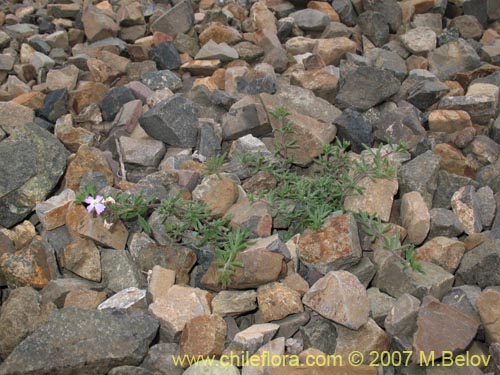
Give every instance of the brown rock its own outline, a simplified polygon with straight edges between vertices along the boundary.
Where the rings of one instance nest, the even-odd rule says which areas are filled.
[[[357,278],[357,277],[346,271],[331,271],[326,275],[315,283],[303,297],[303,303],[324,317],[352,329],[357,330],[368,322],[370,307],[366,291],[364,287]]]
[[[234,342],[241,345],[243,350],[245,350],[252,354],[259,348],[269,342],[276,333],[280,327],[278,324],[268,323],[262,324],[255,324],[237,333],[234,338]]]
[[[113,65],[110,65],[98,59],[94,58],[87,59],[87,66],[95,82],[108,83],[108,84],[114,81],[121,73],[115,69]]]
[[[474,233],[478,233],[482,231],[482,226],[480,214],[480,203],[473,186],[469,185],[461,188],[452,195],[451,204],[453,210],[457,216],[465,232],[469,235]]]
[[[83,144],[91,148],[94,143],[95,139],[95,134],[86,129],[81,127],[74,127],[73,124],[72,116],[73,115],[69,114],[61,117],[57,120],[55,125],[54,132],[57,137],[69,150],[73,152],[77,152],[79,148]]]
[[[338,14],[329,3],[320,1],[309,1],[307,4],[307,8],[314,9],[322,12],[323,13],[327,14],[332,22],[340,22],[340,18]]]
[[[177,341],[186,324],[193,318],[199,316],[211,313],[210,308],[210,302],[211,298],[209,293],[197,288],[184,287],[175,285],[169,289],[164,297],[159,299],[153,303],[149,305],[149,312],[160,321],[162,327],[167,335],[169,340],[173,340]]]
[[[148,285],[148,293],[150,296],[152,301],[154,302],[165,297],[168,291],[175,283],[175,270],[167,269],[157,265],[155,265],[152,270]]]
[[[59,70],[51,69],[47,74],[46,83],[48,91],[52,91],[65,88],[69,90],[73,90],[75,88],[80,70],[74,65],[69,65]]]
[[[87,214],[78,226],[78,232],[81,236],[95,241],[105,247],[118,250],[124,250],[126,245],[127,239],[129,234],[127,229],[121,221],[117,221],[108,229],[104,222],[105,220],[102,216],[95,217],[91,214]]]
[[[252,5],[250,12],[250,18],[256,30],[256,31],[269,30],[271,33],[276,34],[278,33],[276,25],[276,19],[274,15],[268,8],[264,2],[257,2]]]
[[[224,350],[224,346],[227,329],[226,323],[222,317],[215,315],[203,315],[192,318],[185,326],[180,339],[180,355],[183,356],[185,355],[198,358],[200,357],[211,358],[220,356]]]
[[[233,180],[228,178],[224,178],[215,182],[203,195],[201,199],[207,206],[210,209],[212,218],[222,218],[226,213],[237,200],[239,196],[238,184]]]
[[[22,286],[31,286],[35,288],[42,288],[51,280],[57,278],[57,268],[54,254],[49,251],[45,246],[40,237],[37,237],[28,245],[24,248],[13,253],[4,253],[0,258],[0,273],[2,273],[9,287],[14,288]]]
[[[28,245],[35,238],[37,234],[36,229],[30,221],[26,220],[21,223],[17,225],[14,229],[11,237],[13,241],[16,248],[20,249]]]
[[[282,282],[283,284],[296,291],[302,296],[309,290],[309,286],[308,282],[301,277],[298,273],[290,273]]]
[[[428,208],[419,192],[414,191],[403,195],[402,199],[400,212],[401,212],[402,225],[407,229],[409,242],[416,245],[421,244],[425,239],[430,229],[430,213]]]
[[[303,312],[304,310],[301,300],[301,297],[299,293],[285,285],[277,282],[276,282],[261,286],[257,290],[257,297],[259,308],[265,322],[268,322],[282,319],[289,315]]]
[[[342,58],[348,53],[356,53],[356,43],[345,37],[339,37],[337,38],[323,39],[319,39],[312,53],[319,55],[324,61],[326,65],[333,65],[337,66]]]
[[[415,14],[419,14],[428,12],[429,10],[433,8],[435,4],[435,0],[407,0],[405,1],[409,3],[414,6],[415,12]]]
[[[51,230],[57,228],[65,224],[67,210],[69,206],[75,199],[75,195],[73,191],[69,189],[66,189],[59,194],[52,197],[36,206],[36,213],[45,230]]]
[[[481,320],[486,332],[486,339],[488,343],[500,342],[500,290],[497,288],[488,288],[483,291],[477,300],[476,304]]]
[[[221,65],[221,61],[217,59],[213,59],[209,60],[195,60],[189,61],[185,63],[180,68],[196,76],[209,76],[213,74]]]
[[[76,113],[80,113],[84,108],[92,104],[97,103],[101,103],[102,100],[107,93],[108,89],[104,84],[97,82],[86,82],[85,84],[81,85],[74,91],[70,92],[70,100],[72,108],[74,109]]]
[[[62,262],[61,266],[77,275],[89,280],[99,282],[101,279],[101,270],[100,253],[93,241],[87,240],[75,240],[65,246],[62,252]]]
[[[108,15],[107,12],[101,10],[93,6],[89,6],[83,13],[82,17],[82,21],[84,28],[85,34],[89,40],[89,41],[93,42],[107,38],[116,36],[120,30],[119,26],[116,23],[111,16]]]
[[[240,291],[227,291],[223,290],[217,294],[212,301],[212,305],[213,313],[223,317],[228,316],[238,316],[256,309],[257,307],[257,294],[254,290]]]
[[[228,286],[231,289],[245,289],[254,288],[277,280],[282,272],[284,268],[283,256],[266,250],[254,250],[244,251],[240,253],[235,257],[235,261],[242,263],[243,267],[237,267],[235,272]],[[201,286],[204,288],[217,291],[221,289],[221,285],[218,281],[217,276],[217,267],[213,261],[210,267],[201,280]]]
[[[250,177],[251,178],[246,179],[242,186],[245,192],[257,195],[262,192],[262,193],[266,193],[275,188],[278,182],[273,173],[269,171],[259,171]]]
[[[474,178],[476,174],[476,170],[470,164],[469,160],[463,155],[461,151],[452,146],[448,144],[442,143],[435,146],[433,152],[439,156],[441,160],[440,164],[441,168],[445,170],[450,173],[463,176],[470,177]]]
[[[242,40],[242,35],[235,29],[231,27],[222,24],[218,22],[213,22],[204,31],[200,33],[199,38],[200,42],[202,45],[206,44],[210,39],[219,44],[222,43],[226,43],[230,45],[235,44]]]
[[[267,202],[260,200],[251,203],[248,198],[244,198],[235,204],[226,212],[226,216],[231,217],[230,224],[233,228],[249,228],[251,231],[253,236],[258,237],[266,237],[271,235],[272,225],[272,213],[270,205]]]
[[[70,203],[67,209],[65,220],[66,227],[68,231],[73,239],[80,239],[81,237],[78,232],[78,228],[80,224],[88,214],[87,210],[83,205],[74,203]]]
[[[367,323],[357,330],[349,329],[341,326],[337,326],[337,343],[335,351],[335,355],[340,355],[343,359],[343,363],[349,363],[349,354],[355,351],[362,352],[364,359],[364,364],[368,365],[373,359],[374,352],[380,353],[389,350],[390,343],[390,339],[383,329],[378,326],[373,319],[370,318]]]
[[[113,185],[114,180],[114,176],[103,153],[98,149],[89,147],[85,145],[81,145],[73,160],[69,164],[66,171],[65,180],[66,187],[71,189],[74,191],[78,191],[80,186],[80,181],[83,175],[90,171],[99,172],[104,175],[109,185]]]
[[[331,218],[326,225],[324,229],[317,231],[307,230],[300,236],[297,248],[300,260],[306,265],[315,269],[323,274],[357,263],[361,258],[362,252],[359,240],[357,223],[352,214],[345,214],[340,216]]]
[[[64,307],[68,307],[72,306],[84,309],[94,310],[103,302],[106,300],[106,293],[102,291],[98,291],[87,289],[76,289],[78,290],[73,290],[68,293],[64,301]]]
[[[34,91],[26,93],[20,95],[11,100],[12,103],[18,104],[29,108],[36,111],[42,108],[44,103],[45,95],[40,92]]]
[[[335,103],[335,99],[337,92],[339,79],[335,76],[321,69],[316,70],[298,71],[292,73],[291,78],[291,83],[310,90],[317,96],[323,98],[331,103]]]
[[[430,114],[428,119],[429,123],[429,131],[440,132],[453,133],[468,127],[472,126],[472,122],[469,114],[462,110],[433,110]]]
[[[453,274],[458,267],[465,252],[465,247],[464,243],[457,240],[450,239],[445,237],[435,237],[418,249],[415,259],[436,264],[440,266],[447,271]]]
[[[417,323],[417,330],[413,339],[413,362],[419,363],[423,353],[427,357],[432,353],[436,359],[440,359],[444,351],[451,351],[456,354],[465,350],[475,337],[480,323],[450,306],[441,303],[433,297],[425,297],[418,314]]]

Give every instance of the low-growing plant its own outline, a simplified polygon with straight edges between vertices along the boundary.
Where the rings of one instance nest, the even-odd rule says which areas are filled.
[[[203,176],[214,174],[220,179],[221,179],[220,172],[223,165],[227,157],[227,153],[224,153],[220,155],[215,155],[207,159],[205,163],[205,169],[202,173]]]

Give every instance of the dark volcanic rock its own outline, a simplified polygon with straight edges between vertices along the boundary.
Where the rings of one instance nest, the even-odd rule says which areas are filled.
[[[102,116],[105,121],[112,121],[115,117],[121,108],[124,104],[130,101],[135,100],[135,97],[131,89],[124,87],[116,87],[109,91],[103,99],[100,106],[101,106]]]
[[[157,47],[150,49],[150,55],[151,59],[155,61],[157,65],[158,69],[165,70],[173,70],[178,69],[181,65],[181,60],[177,49],[172,42],[161,42]]]
[[[169,145],[181,147],[193,147],[197,145],[198,125],[198,113],[197,109],[193,103],[179,94],[178,94],[159,103],[140,117],[139,122],[148,135]]]
[[[59,89],[51,92],[45,97],[44,106],[39,110],[39,115],[54,123],[55,123],[57,119],[67,113],[68,95],[68,89]]]
[[[147,352],[149,345],[155,336],[159,326],[158,322],[148,315],[138,311],[128,314],[124,312],[106,312],[85,310],[77,308],[65,308],[55,312],[49,317],[48,322],[21,343],[0,367],[0,375],[7,375],[23,374],[28,375],[104,375],[114,367],[122,365],[136,365],[140,364]]]

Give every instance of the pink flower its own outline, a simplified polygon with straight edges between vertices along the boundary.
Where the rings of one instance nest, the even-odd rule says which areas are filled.
[[[95,198],[91,196],[89,196],[85,199],[85,203],[87,203],[88,204],[87,209],[89,213],[95,210],[95,212],[99,215],[104,212],[104,211],[106,207],[105,205],[101,203],[103,199],[103,196],[99,195],[98,194]]]

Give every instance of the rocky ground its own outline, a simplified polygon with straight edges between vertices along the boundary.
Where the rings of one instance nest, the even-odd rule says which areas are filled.
[[[312,0],[161,1],[145,0],[3,0],[0,11],[0,374],[64,375],[75,374],[141,375],[210,374],[499,374],[500,370],[500,0],[335,0],[331,3]],[[223,353],[262,353],[267,350],[276,355],[297,354],[303,361],[307,355],[363,353],[366,365],[376,358],[372,353],[414,351],[406,366],[392,366],[297,370],[262,366],[174,366],[172,355],[196,355],[219,358]],[[459,354],[492,356],[489,365],[434,367],[420,363],[419,354],[434,355],[438,364],[444,350]],[[339,140],[351,142],[349,150],[341,153]],[[361,189],[357,192],[343,189],[351,182]],[[307,199],[317,203],[310,211]]]

